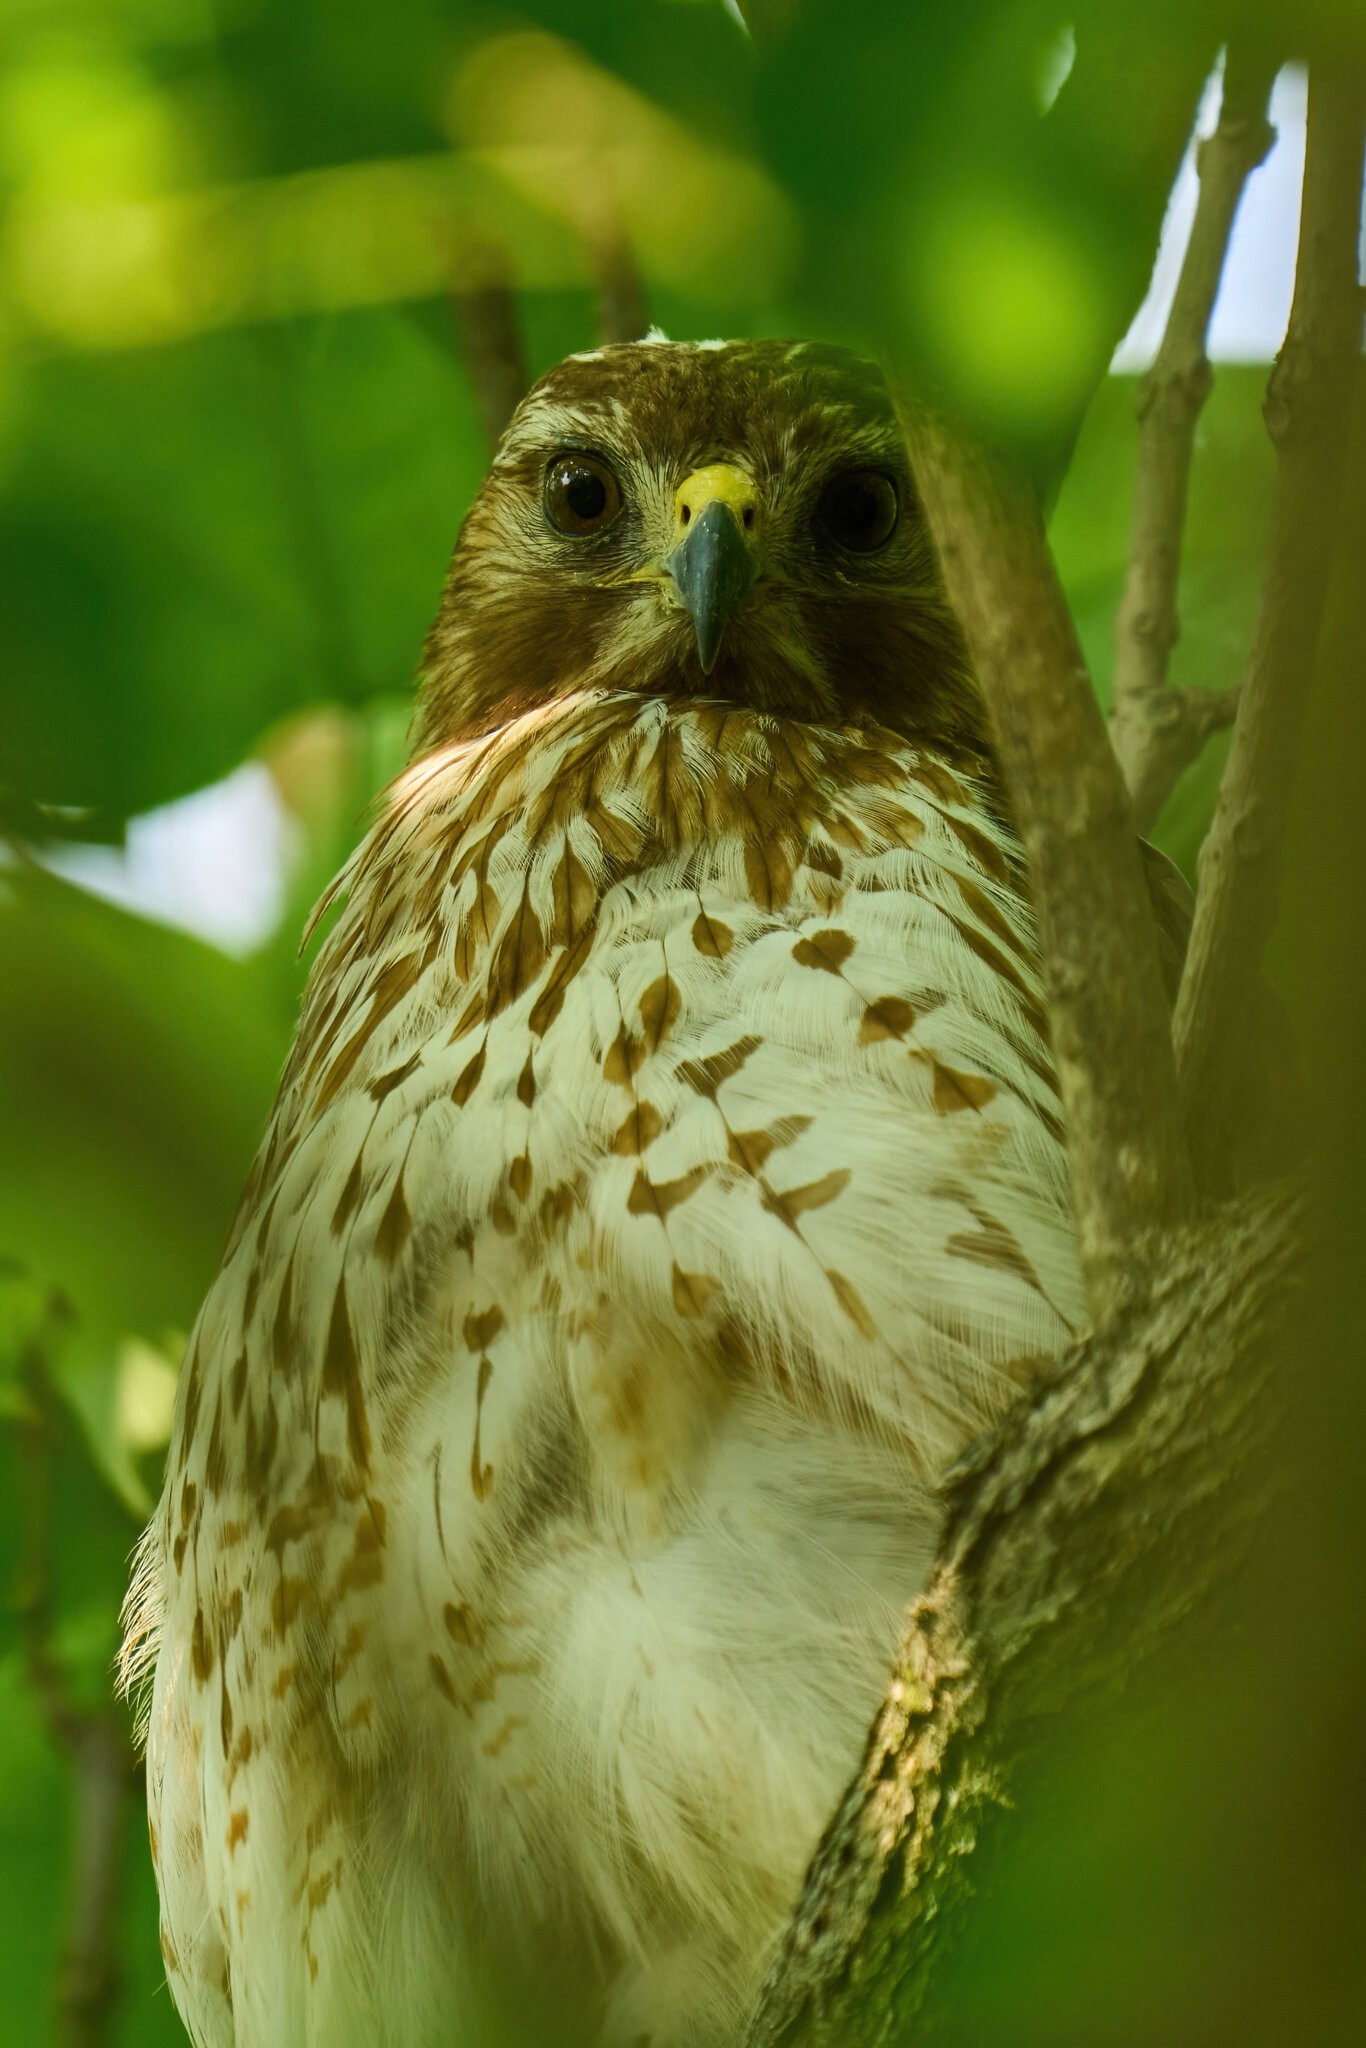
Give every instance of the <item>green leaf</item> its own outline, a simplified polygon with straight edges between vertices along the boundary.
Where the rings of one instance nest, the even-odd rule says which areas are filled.
[[[408,686],[457,528],[485,461],[470,398],[453,351],[405,314],[384,310],[229,334],[127,355],[53,356],[30,367],[0,498],[0,621],[9,685],[0,702],[0,754],[6,779],[25,797],[52,804],[98,807],[111,823],[217,779],[240,761],[266,725],[316,700],[354,700]]]

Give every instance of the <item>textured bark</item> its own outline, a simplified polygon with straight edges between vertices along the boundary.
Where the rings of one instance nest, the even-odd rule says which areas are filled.
[[[1199,200],[1161,347],[1138,389],[1139,440],[1129,560],[1117,623],[1110,734],[1130,792],[1135,830],[1148,833],[1183,770],[1195,759],[1211,733],[1231,722],[1237,700],[1233,690],[1167,688],[1168,663],[1180,633],[1177,593],[1188,484],[1198,417],[1213,384],[1205,343],[1232,227],[1247,178],[1265,156],[1274,137],[1266,115],[1274,68],[1260,61],[1244,66],[1235,49],[1227,62],[1218,127],[1198,148]]]
[[[1263,411],[1279,457],[1262,591],[1231,749],[1213,821],[1200,855],[1197,912],[1174,1025],[1183,1104],[1195,1156],[1207,1183],[1220,1184],[1236,1163],[1241,1129],[1254,1126],[1267,1082],[1246,1024],[1258,1004],[1261,961],[1277,912],[1279,874],[1295,757],[1320,634],[1337,531],[1354,386],[1361,360],[1363,301],[1357,277],[1366,93],[1350,66],[1311,66],[1305,172],[1295,293],[1286,343],[1273,370]],[[1247,1056],[1230,1058],[1241,1044]]]
[[[1026,487],[967,433],[927,406],[911,404],[905,413],[911,459],[945,574],[998,735],[1005,774],[1029,860],[1040,920],[1053,1040],[1064,1104],[1070,1167],[1088,1295],[1096,1323],[1104,1321],[1136,1276],[1135,1247],[1187,1212],[1191,1183],[1179,1122],[1168,1014],[1156,938],[1125,791],[1034,502]]]
[[[1168,1237],[1160,1282],[1117,1321],[1073,1350],[1057,1379],[973,1451],[953,1476],[938,1565],[915,1608],[859,1773],[822,1844],[748,2038],[748,2048],[824,2048],[825,2043],[874,2048],[931,2032],[940,1971],[971,1911],[981,1849],[1008,1820],[1013,1766],[1037,1725],[1135,1670],[1229,1578],[1245,1537],[1278,1484],[1275,1459],[1288,1390],[1277,1368],[1277,1338],[1296,1312],[1309,1204],[1303,1194],[1282,1187]]]

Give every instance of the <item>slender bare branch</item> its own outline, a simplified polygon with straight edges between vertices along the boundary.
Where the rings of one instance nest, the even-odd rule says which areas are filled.
[[[1244,63],[1235,49],[1228,54],[1218,128],[1198,146],[1199,199],[1163,340],[1138,390],[1138,455],[1128,567],[1118,615],[1110,732],[1131,796],[1135,829],[1147,833],[1186,766],[1198,755],[1210,733],[1231,722],[1236,700],[1231,692],[1167,690],[1167,667],[1180,630],[1177,594],[1189,475],[1197,420],[1214,381],[1205,343],[1234,219],[1246,180],[1269,150],[1274,134],[1265,116],[1275,67],[1259,59]]]
[[[462,250],[457,281],[452,293],[452,307],[461,346],[489,448],[495,448],[515,408],[525,394],[529,383],[517,314],[516,298],[509,262],[502,251],[483,243]]]
[[[1259,1084],[1247,1018],[1256,1012],[1261,958],[1276,915],[1280,858],[1305,699],[1318,645],[1339,513],[1353,389],[1362,343],[1362,296],[1357,282],[1365,97],[1359,77],[1326,63],[1311,65],[1305,171],[1295,292],[1286,342],[1273,369],[1263,410],[1278,459],[1263,584],[1233,742],[1212,825],[1201,853],[1196,917],[1174,1025],[1183,1102],[1193,1147],[1205,1178],[1224,1177],[1236,1155],[1238,1125],[1254,1115]]]
[[[119,1935],[126,1848],[133,1819],[137,1770],[127,1730],[120,1713],[112,1707],[85,1713],[69,1746],[76,1786],[69,1931],[57,1991],[60,2048],[103,2048],[115,2038],[122,1987]]]
[[[59,2048],[103,2048],[113,2037],[122,1985],[118,1932],[125,1855],[137,1772],[127,1727],[112,1698],[87,1706],[74,1699],[69,1676],[52,1648],[53,1588],[53,1443],[59,1413],[41,1347],[35,1341],[24,1359],[22,1379],[33,1419],[22,1425],[29,1440],[22,1462],[24,1551],[19,1578],[21,1627],[28,1680],[52,1741],[65,1753],[74,1775],[74,1830],[67,1934],[56,1995]]]
[[[603,236],[593,251],[593,266],[599,290],[599,327],[602,343],[627,342],[642,339],[649,330],[650,321],[641,277],[630,242],[623,230]]]
[[[515,408],[525,394],[530,380],[525,358],[510,265],[505,253],[484,242],[462,248],[452,303],[460,343],[490,450],[496,447]],[[604,344],[642,338],[650,326],[642,283],[630,243],[619,223],[613,221],[592,237],[589,259],[599,294],[599,338]]]
[[[1234,723],[1239,700],[1238,687],[1177,689],[1158,687],[1154,694],[1134,695],[1111,713],[1110,736],[1130,793],[1134,830],[1145,834],[1151,832],[1182,774],[1198,758],[1210,737]]]
[[[748,2048],[886,2048],[919,2037],[933,2016],[942,1967],[970,1915],[985,1844],[1010,1824],[1010,1787],[1041,1718],[1074,1708],[1140,1667],[1229,1577],[1260,1514],[1284,1483],[1284,1338],[1306,1275],[1309,1199],[1280,1187],[1171,1236],[1153,1297],[1078,1348],[1040,1398],[1014,1411],[955,1473],[939,1558],[925,1593],[916,1604],[859,1772],[819,1849],[748,2039]]]
[[[1068,1132],[1069,1161],[1090,1305],[1097,1322],[1111,1312],[1143,1238],[1184,1214],[1191,1187],[1179,1122],[1167,1009],[1153,925],[1127,800],[1034,501],[1021,482],[939,413],[915,404],[906,413],[913,465],[954,603],[998,734],[1007,784],[1030,863],[1041,927],[1053,1034]]]

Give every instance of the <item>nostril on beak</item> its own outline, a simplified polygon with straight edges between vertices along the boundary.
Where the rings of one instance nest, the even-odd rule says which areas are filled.
[[[753,529],[756,523],[757,509],[755,500],[748,500],[742,505],[734,508],[744,529],[748,531]],[[690,501],[682,500],[678,508],[679,525],[686,527],[692,522],[693,510]]]
[[[674,532],[676,539],[699,531],[715,507],[723,507],[736,529],[750,537],[750,545],[756,545],[763,521],[760,491],[754,479],[747,471],[729,463],[722,462],[705,465],[689,473],[679,483],[673,497]]]

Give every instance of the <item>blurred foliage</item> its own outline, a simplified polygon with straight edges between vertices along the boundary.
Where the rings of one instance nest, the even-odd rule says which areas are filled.
[[[0,631],[19,686],[6,692],[0,746],[8,778],[45,800],[99,807],[115,821],[215,779],[240,760],[267,725],[301,706],[331,699],[355,705],[410,673],[417,633],[449,552],[453,514],[477,481],[481,460],[468,395],[450,357],[414,317],[365,310],[325,320],[225,334],[139,352],[42,358],[25,365],[22,420],[12,427],[0,519]]]
[[[118,1429],[119,1345],[131,1332],[153,1341],[168,1330],[188,1330],[247,1167],[277,1068],[282,1018],[263,1003],[260,970],[115,910],[48,874],[21,868],[0,875],[0,1107],[8,1171],[0,1192],[0,1241],[30,1286],[64,1303],[63,1330],[52,1356],[52,1377],[67,1390],[89,1427],[92,1443],[135,1506],[138,1500]]]
[[[21,852],[0,869],[0,1917],[9,1937],[0,2043],[44,2041],[64,1924],[73,1785],[26,1685],[13,1624],[27,1542],[18,1477],[32,1420],[22,1374],[37,1356],[63,1404],[52,1534],[56,1648],[78,1697],[105,1687],[128,1551],[157,1480],[175,1352],[206,1285],[287,1044],[303,971],[294,950],[308,905],[350,847],[367,800],[401,760],[407,691],[451,542],[486,460],[447,298],[495,244],[513,264],[533,370],[595,340],[594,274],[604,241],[632,241],[655,317],[673,334],[814,332],[880,348],[936,378],[1053,477],[1076,444],[1052,517],[1055,547],[1099,689],[1106,691],[1133,473],[1132,385],[1101,372],[1142,291],[1195,99],[1233,11],[1214,0],[1160,0],[1138,12],[1101,1],[967,0],[951,10],[900,0],[753,6],[767,63],[714,0],[526,0],[520,7],[410,0],[385,13],[345,0],[4,0],[0,39],[0,811],[31,837],[120,839],[126,819],[263,760],[298,830],[287,911],[277,935],[243,960],[99,901]],[[1177,682],[1224,686],[1239,673],[1260,566],[1270,478],[1257,370],[1222,372],[1202,425],[1183,576]],[[147,2045],[181,2038],[160,1974],[150,1871],[141,1839],[131,1844],[122,1910],[126,1988],[114,2039]],[[998,1970],[976,1979],[971,2039],[1084,2038],[1007,2014],[1030,1990],[1011,1960],[1041,1937],[1034,1923],[1003,1934]],[[1208,815],[1220,756],[1213,748],[1180,785],[1158,835],[1189,871]],[[1357,0],[1304,0],[1286,53],[1326,29],[1363,47]],[[1279,34],[1280,8],[1262,0],[1237,10],[1240,35]],[[1086,1888],[1074,1870],[1043,1898],[1064,1915]],[[1173,1884],[1161,1911],[1188,1922],[1193,1901]]]

